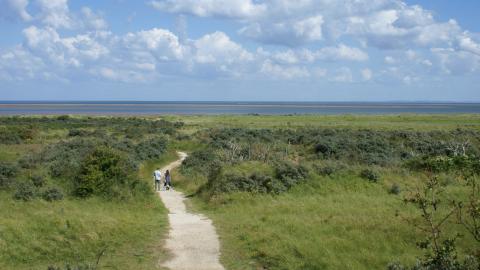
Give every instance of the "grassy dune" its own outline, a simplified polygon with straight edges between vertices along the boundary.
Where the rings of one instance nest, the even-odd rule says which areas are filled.
[[[420,212],[412,206],[404,203],[403,199],[423,185],[426,180],[425,173],[412,171],[402,166],[368,166],[379,172],[381,178],[378,183],[369,182],[359,176],[365,165],[353,163],[346,165],[346,169],[328,176],[320,176],[311,169],[308,177],[304,182],[279,195],[274,195],[251,192],[218,193],[212,196],[204,192],[208,176],[199,169],[184,173],[181,169],[174,172],[174,184],[192,197],[190,207],[206,214],[212,219],[220,236],[222,247],[221,261],[229,269],[385,269],[390,262],[398,261],[411,266],[425,253],[415,245],[426,236],[411,223],[420,221]],[[458,128],[476,130],[480,127],[480,119],[477,115],[459,116],[403,116],[228,116],[186,117],[178,118],[188,123],[187,128],[199,130],[203,127],[224,128],[271,128],[275,129],[308,128],[339,128],[343,130],[362,129],[384,131],[441,131],[454,130]],[[457,232],[464,235],[456,241],[460,259],[478,248],[478,243],[460,226],[451,219],[444,228],[444,235],[454,236]],[[224,166],[223,171],[244,176],[255,172],[273,175],[272,168],[268,163],[252,161],[238,161]],[[452,198],[466,199],[466,189],[453,174],[439,174],[443,188],[444,203]],[[326,166],[347,162],[314,159],[300,149],[291,148],[300,151],[296,157],[300,163],[310,167],[315,165]],[[402,190],[398,196],[389,192],[394,183]],[[443,204],[441,212],[446,213],[449,208]]]

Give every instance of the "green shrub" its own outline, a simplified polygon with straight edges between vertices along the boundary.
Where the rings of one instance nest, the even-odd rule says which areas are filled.
[[[317,173],[318,174],[322,176],[329,176],[335,173],[336,169],[335,167],[331,166],[324,166],[322,167],[316,166],[315,169]]]
[[[68,136],[71,137],[78,137],[76,136],[80,137],[89,135],[89,132],[87,130],[79,129],[70,129],[68,133]]]
[[[207,174],[211,169],[214,164],[219,160],[214,153],[210,150],[206,150],[202,149],[194,152],[187,157],[182,163],[182,167],[181,168],[182,172],[186,173],[194,171]]]
[[[275,177],[281,181],[285,187],[289,188],[307,177],[308,173],[308,169],[301,165],[297,165],[291,162],[281,162],[276,164],[275,169]]]
[[[379,174],[375,171],[370,169],[365,169],[361,171],[360,176],[363,178],[368,180],[372,182],[378,182],[378,181],[380,178]]]
[[[24,183],[22,183],[18,185],[15,192],[13,196],[14,199],[17,200],[29,201],[35,198],[36,194],[35,190],[31,185]]]
[[[118,151],[111,148],[102,146],[97,148],[82,161],[79,175],[75,177],[75,195],[81,197],[87,197],[93,195],[100,195],[108,197],[116,197],[121,196],[122,191],[130,195],[134,188],[139,185],[138,181],[135,177],[136,167],[126,155]]]
[[[64,197],[64,196],[61,190],[57,188],[49,188],[42,193],[42,198],[47,201],[51,202],[52,201],[58,201],[63,199]]]
[[[30,179],[35,187],[41,187],[45,185],[45,181],[46,182],[44,177],[39,175],[34,175],[30,177]]]
[[[13,183],[14,179],[18,172],[18,168],[15,164],[4,162],[0,162],[0,188],[4,188],[8,187]]]
[[[140,160],[156,159],[160,157],[166,151],[167,145],[166,139],[162,138],[153,138],[155,139],[150,139],[142,142],[136,145],[134,150],[136,155],[136,158]]]

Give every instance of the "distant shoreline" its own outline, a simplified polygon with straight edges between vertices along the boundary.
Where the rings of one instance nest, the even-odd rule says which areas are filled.
[[[480,114],[480,103],[446,102],[258,102],[240,101],[236,102],[202,101],[103,101],[0,101],[0,115],[58,115],[62,114],[83,115],[209,115],[241,115],[250,114],[273,115],[304,114],[336,115],[349,114],[364,114],[368,115],[379,114]]]

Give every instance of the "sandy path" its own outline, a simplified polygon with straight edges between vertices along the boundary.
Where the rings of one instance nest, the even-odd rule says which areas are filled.
[[[172,256],[166,261],[161,263],[162,266],[174,270],[224,270],[223,266],[219,262],[220,249],[218,237],[210,219],[200,214],[187,213],[185,203],[186,198],[181,192],[170,190],[168,191],[162,191],[158,192],[164,204],[169,211],[169,219],[170,229],[168,237],[166,241],[166,248],[171,252]],[[178,152],[180,159],[163,168],[162,173],[166,170],[170,170],[181,165],[182,161],[187,157],[186,153]],[[172,184],[175,185],[175,175],[172,178]]]

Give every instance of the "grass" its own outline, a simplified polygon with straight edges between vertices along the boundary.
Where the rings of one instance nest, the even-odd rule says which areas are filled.
[[[200,116],[169,116],[164,119],[172,121],[181,121],[185,123],[184,133],[191,134],[196,130],[203,128],[224,127],[265,128],[289,128],[312,127],[363,128],[373,129],[394,130],[400,128],[404,130],[426,130],[445,129],[468,128],[480,130],[480,115],[474,114],[423,115],[407,114],[399,115],[269,115],[263,115],[259,116],[249,115],[222,115]]]
[[[151,198],[128,203],[108,202],[100,199],[76,200],[68,199],[60,202],[50,203],[39,200],[35,200],[31,202],[16,202],[4,194],[0,194],[1,207],[0,216],[0,269],[46,269],[51,265],[63,266],[68,263],[73,265],[83,263],[94,263],[102,248],[106,247],[106,255],[101,259],[100,266],[109,269],[153,269],[161,255],[161,240],[167,227],[166,214],[165,209],[158,200]]]
[[[358,172],[361,168],[353,168],[344,172],[335,174],[330,177],[312,176],[304,183],[281,195],[271,195],[244,193],[221,194],[207,200],[199,196],[193,196],[189,206],[196,211],[206,213],[213,221],[219,234],[222,246],[221,260],[227,269],[353,269],[385,269],[389,262],[398,261],[412,265],[424,253],[415,246],[424,235],[405,220],[418,220],[419,214],[416,209],[403,203],[403,196],[418,185],[423,176],[404,174],[400,172],[386,170],[382,171],[382,180],[378,183],[371,183],[359,177]],[[177,187],[192,195],[205,182],[205,178],[188,177],[175,172],[177,176]],[[240,171],[247,172],[261,169],[262,165],[252,162],[232,167],[229,171]],[[475,248],[476,243],[467,237],[458,241],[460,254]],[[388,191],[392,183],[398,183],[404,191],[402,195],[392,195]],[[463,193],[457,185],[451,183],[445,191],[446,195]],[[450,223],[447,231],[462,231],[456,224]]]
[[[168,230],[167,212],[155,194],[126,202],[108,201],[98,198],[91,198],[86,200],[74,199],[68,197],[62,201],[50,203],[39,199],[29,202],[13,201],[9,192],[1,191],[0,198],[0,269],[33,269],[46,270],[49,265],[63,266],[95,262],[100,251],[106,247],[106,254],[101,258],[100,265],[101,269],[157,269],[158,262],[166,257],[166,251],[163,247],[163,241]],[[178,158],[175,151],[171,149],[160,159],[149,161],[142,165],[139,173],[141,178],[145,181],[151,182],[151,173],[156,166],[162,166]],[[2,149],[14,149],[16,154],[30,147],[19,145],[13,146],[1,146]],[[13,154],[8,160],[18,156]]]

